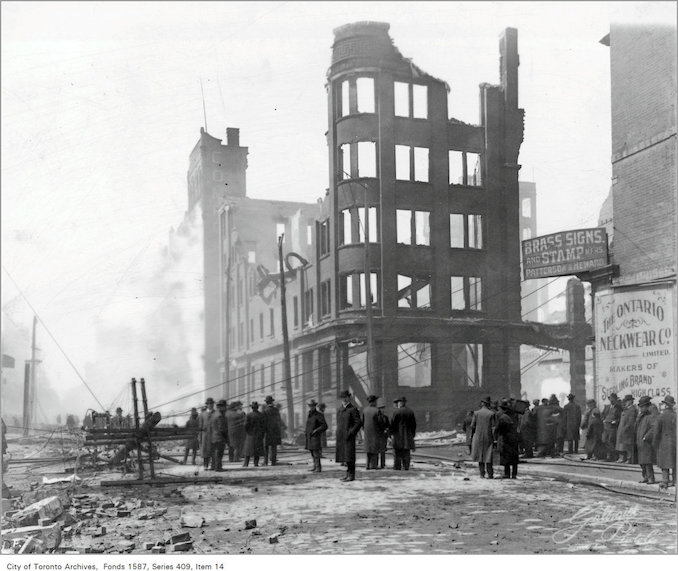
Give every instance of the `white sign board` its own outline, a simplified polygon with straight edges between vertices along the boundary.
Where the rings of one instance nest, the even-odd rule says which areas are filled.
[[[606,402],[610,393],[615,392],[621,398],[627,394],[634,396],[637,402],[640,397],[648,394],[656,405],[667,395],[676,395],[674,324],[674,307],[672,287],[657,288],[628,291],[607,291],[597,293],[595,298],[596,400],[601,407]]]

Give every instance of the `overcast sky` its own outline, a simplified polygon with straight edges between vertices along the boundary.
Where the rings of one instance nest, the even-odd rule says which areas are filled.
[[[2,2],[2,318],[29,327],[33,309],[81,373],[85,362],[96,358],[92,344],[92,319],[136,294],[120,284],[149,270],[144,255],[167,242],[169,228],[180,224],[187,206],[186,175],[189,154],[204,122],[200,80],[203,84],[208,133],[223,139],[226,127],[239,127],[241,145],[249,147],[248,195],[255,198],[315,201],[328,185],[326,77],[335,27],[355,21],[374,20],[391,23],[390,34],[399,50],[425,71],[450,84],[449,115],[468,122],[478,123],[478,84],[499,82],[499,37],[505,27],[517,27],[520,57],[519,104],[526,112],[525,139],[520,153],[521,179],[537,182],[539,234],[597,225],[599,209],[611,186],[609,49],[599,43],[613,20],[675,23],[675,3],[629,2],[425,3],[391,2],[104,3]],[[80,381],[44,331],[41,346],[61,384],[76,387]],[[119,311],[119,319],[134,321],[135,315]]]

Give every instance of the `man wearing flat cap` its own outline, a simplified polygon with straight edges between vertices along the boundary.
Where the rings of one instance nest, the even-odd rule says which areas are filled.
[[[378,465],[379,443],[379,428],[376,421],[378,412],[376,405],[378,398],[375,394],[367,397],[367,405],[364,409],[362,419],[364,434],[364,447],[366,455],[366,470],[377,469]]]
[[[251,456],[253,458],[255,468],[259,465],[259,458],[264,454],[264,439],[265,421],[263,415],[259,410],[259,405],[257,401],[253,401],[250,406],[252,410],[246,415],[245,426],[245,431],[246,435],[244,449],[244,461],[243,466],[247,468]]]
[[[632,457],[634,452],[635,442],[635,427],[637,416],[637,409],[634,404],[634,397],[627,393],[622,402],[623,408],[618,427],[616,443],[615,449],[619,457],[617,463],[633,463],[635,459]]]
[[[567,394],[568,403],[563,407],[565,440],[567,444],[569,454],[575,454],[578,452],[580,436],[580,426],[582,417],[582,413],[580,405],[576,403],[574,394]]]
[[[199,419],[200,448],[203,461],[203,466],[205,470],[210,470],[214,468],[214,466],[209,467],[212,459],[211,436],[211,425],[210,421],[215,412],[214,408],[215,402],[212,397],[208,397],[205,402],[206,409],[201,412]]]
[[[652,409],[650,407],[652,399],[648,396],[642,396],[637,404],[639,410],[635,428],[636,450],[636,461],[640,465],[642,474],[642,479],[639,483],[655,484],[655,476],[653,466],[656,460],[655,454],[652,443],[656,419]]]
[[[264,437],[264,465],[268,465],[269,459],[272,466],[277,465],[277,448],[282,442],[282,420],[280,415],[280,411],[275,404],[272,396],[265,397],[265,406],[262,413],[264,417],[265,424]]]
[[[351,395],[348,390],[344,390],[340,393],[341,405],[337,413],[336,444],[335,461],[338,463],[346,463],[347,471],[342,481],[355,481],[356,450],[355,439],[362,425],[360,414],[358,410],[353,406],[350,399]]]
[[[472,442],[472,461],[478,462],[480,475],[484,479],[487,471],[487,477],[493,479],[493,452],[495,425],[495,415],[491,408],[491,400],[489,396],[480,401],[481,408],[475,411],[472,426],[473,437]]]
[[[313,469],[309,471],[318,473],[321,472],[321,463],[322,441],[321,436],[327,429],[327,424],[323,414],[317,410],[317,402],[312,399],[308,404],[308,413],[305,430],[305,448],[310,451],[313,462]]]
[[[403,396],[394,400],[396,407],[390,422],[390,435],[391,433],[394,452],[394,470],[409,470],[411,458],[411,451],[415,451],[416,420],[414,412],[410,408],[406,406],[407,399]]]
[[[187,438],[184,443],[184,456],[182,464],[187,464],[189,452],[192,452],[192,464],[195,465],[196,461],[197,451],[199,447],[199,415],[196,408],[191,408],[190,416],[184,427],[195,432],[195,434]]]
[[[674,396],[668,395],[662,401],[664,409],[659,416],[656,423],[653,439],[653,444],[657,457],[657,464],[662,471],[662,482],[659,487],[665,489],[670,486],[675,486],[676,482],[676,414],[674,409],[676,402]]]

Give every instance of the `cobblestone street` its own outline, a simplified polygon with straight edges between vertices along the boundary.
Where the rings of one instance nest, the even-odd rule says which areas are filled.
[[[461,554],[676,553],[675,503],[647,499],[523,474],[516,480],[481,480],[472,468],[455,468],[453,463],[416,463],[409,473],[390,470],[367,471],[359,464],[356,482],[340,482],[343,469],[326,458],[322,474],[309,474],[310,464],[303,453],[289,455],[282,466],[246,469],[229,463],[221,484],[100,487],[98,480],[111,478],[111,473],[84,480],[72,493],[82,501],[134,506],[124,517],[105,517],[99,509],[85,521],[77,509],[70,508],[78,531],[64,536],[61,547],[85,553],[149,553],[144,544],[159,542],[173,535],[189,532],[194,554]],[[191,466],[162,466],[160,476],[193,476],[195,468]],[[144,519],[149,507],[162,512],[156,519]],[[88,532],[104,527],[104,535]]]

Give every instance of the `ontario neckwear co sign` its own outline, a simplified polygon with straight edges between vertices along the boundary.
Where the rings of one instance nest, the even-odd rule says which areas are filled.
[[[673,291],[671,287],[657,287],[650,289],[639,289],[631,291],[608,291],[595,293],[595,359],[597,386],[595,398],[600,405],[605,403],[610,393],[615,392],[621,398],[630,393],[637,401],[642,396],[659,397],[655,402],[668,395],[675,395],[676,389],[675,371],[674,310]]]
[[[522,255],[524,279],[530,279],[577,274],[606,266],[608,262],[608,246],[606,230],[602,228],[592,228],[566,231],[529,239],[522,241]]]

